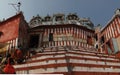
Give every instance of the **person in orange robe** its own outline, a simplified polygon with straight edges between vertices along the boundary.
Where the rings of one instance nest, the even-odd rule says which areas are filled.
[[[14,67],[10,64],[10,59],[8,57],[8,62],[4,68],[3,71],[5,74],[16,74]]]

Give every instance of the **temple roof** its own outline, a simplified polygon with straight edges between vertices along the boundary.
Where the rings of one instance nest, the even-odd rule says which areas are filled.
[[[31,28],[38,26],[45,25],[58,25],[73,24],[83,26],[84,26],[89,29],[94,29],[94,25],[90,19],[88,18],[79,18],[79,16],[75,13],[70,13],[67,15],[66,15],[62,13],[57,13],[59,14],[53,14],[53,16],[48,15],[44,17],[43,18],[39,16],[40,15],[35,16],[30,20],[29,25]]]

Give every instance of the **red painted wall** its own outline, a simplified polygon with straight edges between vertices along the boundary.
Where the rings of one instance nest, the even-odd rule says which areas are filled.
[[[14,39],[18,37],[18,32],[20,19],[20,14],[19,14],[17,15],[16,15],[0,23],[0,32],[3,32],[2,36],[0,38],[0,42],[6,42],[10,40]]]

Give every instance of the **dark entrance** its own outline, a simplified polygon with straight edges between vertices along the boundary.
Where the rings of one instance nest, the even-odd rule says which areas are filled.
[[[30,40],[29,47],[32,48],[37,48],[39,43],[39,35],[32,35],[30,36]]]
[[[102,45],[105,41],[104,36],[102,36],[101,39],[101,40]]]
[[[53,33],[49,33],[49,41],[53,41]]]

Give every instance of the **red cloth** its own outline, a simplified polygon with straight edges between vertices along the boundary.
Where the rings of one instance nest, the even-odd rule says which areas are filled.
[[[15,70],[13,66],[9,63],[9,59],[8,58],[8,63],[3,70],[6,74],[15,74]]]
[[[9,64],[7,64],[3,70],[5,73],[10,74],[15,74],[15,70],[13,66]]]

